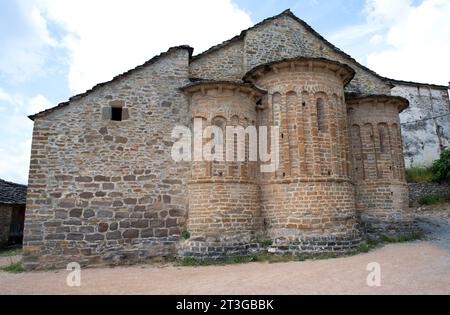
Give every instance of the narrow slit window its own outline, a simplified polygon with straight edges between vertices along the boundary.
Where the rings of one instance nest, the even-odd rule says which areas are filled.
[[[321,98],[317,100],[317,115],[318,127],[319,131],[326,131],[327,127],[325,117],[325,105],[323,99],[321,99]]]
[[[111,120],[114,121],[122,121],[123,119],[123,108],[119,107],[112,107],[111,110]]]

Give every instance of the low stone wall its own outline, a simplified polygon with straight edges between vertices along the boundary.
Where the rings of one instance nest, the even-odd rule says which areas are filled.
[[[450,193],[450,186],[447,184],[425,183],[408,183],[410,194],[410,206],[414,206],[418,205],[419,200],[426,196],[433,195],[446,194]]]

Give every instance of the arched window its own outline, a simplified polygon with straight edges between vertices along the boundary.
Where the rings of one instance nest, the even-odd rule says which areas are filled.
[[[221,157],[219,161],[215,159],[212,163],[212,177],[221,177],[225,176],[225,145],[226,141],[225,139],[226,135],[225,133],[226,129],[227,121],[224,117],[219,117],[213,118],[212,125],[218,127],[221,131],[221,135],[212,134],[212,138],[214,145],[212,152],[212,154],[216,156],[218,155]]]
[[[320,97],[317,101],[317,117],[318,127],[319,131],[325,132],[327,128],[325,116],[325,107],[324,100],[321,98]]]
[[[281,126],[281,94],[279,93],[274,93],[272,99],[272,107],[274,123],[275,126]]]
[[[353,166],[354,178],[358,180],[363,180],[365,176],[364,172],[365,172],[364,168],[363,153],[363,149],[361,135],[361,129],[359,125],[353,125],[351,129],[351,139],[352,150],[351,150],[353,157]]]
[[[378,125],[379,137],[380,146],[380,150],[382,154],[385,154],[389,152],[390,145],[389,140],[388,127],[386,124],[382,123]]]

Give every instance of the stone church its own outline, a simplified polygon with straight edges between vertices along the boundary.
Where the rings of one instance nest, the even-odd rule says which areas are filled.
[[[409,213],[400,114],[409,107],[408,99],[395,95],[392,90],[418,86],[442,93],[442,87],[388,79],[365,67],[337,48],[288,10],[274,17],[265,20],[237,36],[198,55],[188,46],[174,47],[136,68],[46,111],[30,117],[34,122],[34,128],[24,236],[24,265],[27,269],[60,268],[71,262],[87,265],[134,263],[165,257],[220,258],[257,252],[270,242],[269,251],[275,253],[344,253],[358,246],[364,235],[381,233],[390,234],[409,233],[414,227]],[[176,162],[170,157],[174,140],[171,130],[178,125],[191,126],[194,118],[202,119],[205,126],[278,126],[280,130],[280,167],[275,173],[261,173],[257,162]]]

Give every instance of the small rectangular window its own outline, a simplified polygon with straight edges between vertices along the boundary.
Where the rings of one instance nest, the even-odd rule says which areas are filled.
[[[114,121],[122,121],[123,119],[123,109],[119,107],[112,107],[111,110],[111,120]]]

